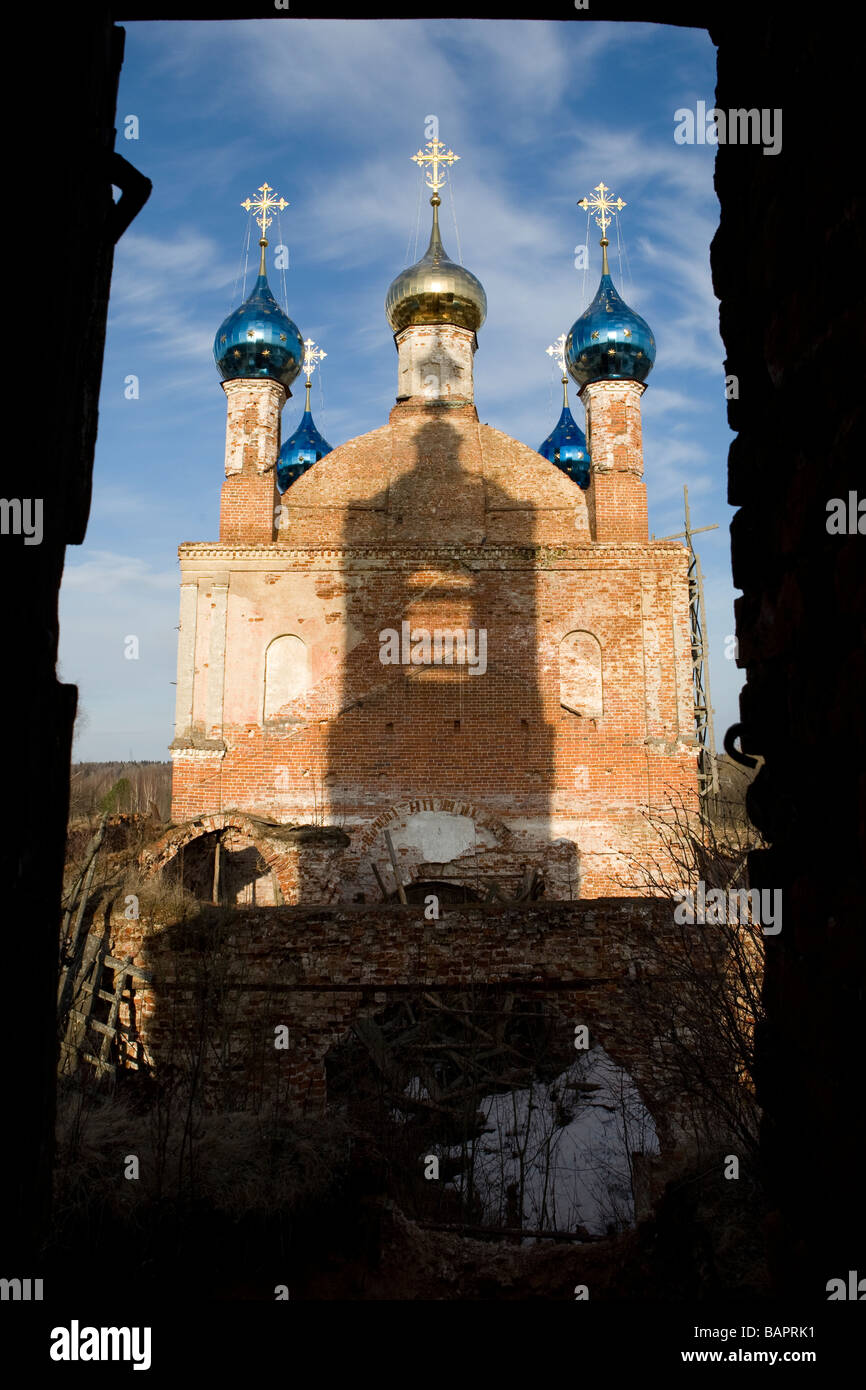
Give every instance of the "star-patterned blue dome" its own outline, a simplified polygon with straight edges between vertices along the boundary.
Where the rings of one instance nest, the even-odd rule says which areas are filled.
[[[269,378],[282,384],[287,391],[301,369],[303,345],[299,330],[274,298],[262,266],[250,296],[225,319],[217,332],[214,343],[214,355],[217,367],[223,380],[258,378]]]
[[[539,447],[537,452],[561,469],[570,479],[583,489],[587,489],[590,484],[590,455],[585,435],[574,419],[566,400],[555,428]]]
[[[580,387],[594,381],[606,379],[624,379],[644,382],[654,364],[656,350],[654,338],[647,322],[626,304],[617,292],[610,275],[605,268],[595,299],[573,325],[566,339],[565,356],[569,374]]]
[[[333,448],[323,437],[316,427],[310,409],[310,389],[308,383],[305,410],[297,430],[283,444],[280,451],[277,467],[277,480],[278,489],[281,495],[317,461],[331,452]]]

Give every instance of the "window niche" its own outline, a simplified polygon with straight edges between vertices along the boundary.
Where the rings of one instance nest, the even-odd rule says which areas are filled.
[[[592,633],[582,630],[575,630],[562,637],[559,650],[560,702],[563,708],[579,716],[598,719],[603,713],[602,651],[599,641]]]
[[[265,667],[264,720],[275,718],[285,705],[305,692],[309,685],[309,653],[305,643],[299,636],[286,634],[275,638],[269,645],[266,652]]]

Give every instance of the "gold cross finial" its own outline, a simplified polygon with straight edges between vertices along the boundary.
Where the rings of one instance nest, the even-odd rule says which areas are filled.
[[[595,213],[597,225],[601,228],[603,235],[615,214],[627,205],[619,196],[615,202],[606,196],[611,191],[602,181],[594,190],[595,197],[585,197],[576,204],[585,210],[591,210]]]
[[[265,274],[265,249],[268,244],[266,236],[267,229],[274,219],[269,214],[272,209],[282,211],[290,205],[285,199],[272,197],[274,190],[266,181],[258,188],[258,198],[248,198],[240,204],[246,210],[257,214],[255,219],[261,229],[262,235],[259,242],[262,249],[259,275]]]
[[[563,376],[566,376],[565,350],[566,334],[562,333],[546,350],[547,354],[553,358],[559,363]]]
[[[603,274],[609,274],[607,258],[607,247],[609,243],[606,234],[606,229],[618,212],[627,205],[619,196],[615,201],[607,197],[611,190],[601,181],[593,191],[595,196],[585,197],[578,201],[577,205],[586,211],[594,211],[597,224],[602,230],[601,244],[603,251]]]
[[[438,190],[445,184],[445,176],[440,166],[445,165],[449,166],[461,158],[450,149],[445,151],[444,143],[437,138],[427,142],[426,152],[419,151],[410,158],[420,166],[430,165],[425,171],[427,186],[432,189],[435,198],[438,194]]]
[[[318,347],[310,337],[303,344],[304,348],[303,365],[308,384],[317,365],[327,356],[326,352]]]
[[[567,388],[568,378],[565,357],[566,334],[562,333],[546,350],[547,354],[556,360],[560,366],[562,372],[563,398],[564,406],[568,406]]]
[[[272,208],[282,211],[290,204],[281,197],[279,199],[270,197],[274,190],[269,184],[263,182],[258,191],[259,197],[255,199],[248,198],[240,204],[247,212],[254,211],[258,214],[255,219],[260,227],[264,236],[273,219],[269,214]]]

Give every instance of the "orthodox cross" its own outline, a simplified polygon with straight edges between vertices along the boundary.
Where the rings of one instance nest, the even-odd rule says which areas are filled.
[[[312,339],[308,338],[304,343],[303,367],[308,384],[310,383],[312,375],[318,363],[326,357],[327,353],[316,345]]]
[[[562,333],[546,350],[547,354],[559,363],[563,376],[566,376],[565,350],[566,334]]]
[[[440,166],[445,165],[449,166],[461,158],[450,149],[445,151],[444,143],[437,138],[426,143],[426,152],[419,151],[410,158],[421,167],[429,165],[425,172],[427,186],[437,195],[439,189],[445,184],[445,176]]]
[[[268,244],[266,233],[273,220],[269,214],[273,208],[281,212],[290,205],[285,199],[272,197],[274,190],[266,181],[258,188],[258,198],[248,198],[240,204],[246,210],[257,214],[255,219],[263,232],[259,242],[261,249],[261,261],[259,275],[265,274],[265,249]]]
[[[592,211],[595,215],[595,219],[602,232],[602,237],[600,242],[603,252],[603,274],[609,274],[607,255],[608,240],[606,236],[606,230],[616,214],[628,205],[619,197],[614,201],[606,196],[611,192],[607,186],[601,181],[593,191],[594,196],[585,197],[578,201],[577,205],[587,212]]]
[[[304,352],[302,363],[306,378],[305,383],[306,394],[305,411],[310,412],[310,396],[312,375],[318,363],[326,357],[327,353],[316,345],[312,339],[308,338],[303,342]]]
[[[263,182],[258,191],[258,198],[248,198],[240,204],[247,212],[254,211],[258,214],[255,219],[260,227],[264,236],[273,219],[269,214],[274,207],[280,212],[290,205],[282,196],[278,199],[270,196],[274,191],[269,184]]]
[[[547,354],[553,358],[560,366],[562,373],[562,382],[564,389],[564,405],[568,406],[567,389],[568,378],[565,357],[566,333],[561,333],[554,343],[548,346],[546,350]]]

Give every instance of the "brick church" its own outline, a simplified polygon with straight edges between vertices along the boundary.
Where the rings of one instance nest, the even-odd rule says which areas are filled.
[[[602,229],[603,271],[597,294],[560,343],[565,403],[560,421],[539,452],[478,420],[472,364],[487,309],[480,280],[445,254],[437,219],[445,167],[455,156],[436,139],[417,155],[432,190],[432,231],[425,256],[392,281],[384,306],[397,354],[397,400],[381,427],[331,449],[309,413],[309,382],[317,354],[269,291],[265,254],[273,191],[265,184],[250,205],[259,212],[261,267],[252,293],[216,332],[215,355],[228,407],[219,539],[180,545],[181,586],[171,848],[209,836],[223,844],[223,900],[242,902],[371,902],[401,891],[412,899],[432,890],[453,900],[532,890],[551,900],[628,895],[647,832],[642,810],[663,805],[668,794],[696,796],[696,757],[686,551],[679,543],[649,541],[640,404],[656,351],[650,327],[619,297],[608,270],[606,229],[616,209],[602,183],[588,201]],[[306,368],[307,402],[299,430],[281,444],[281,414],[301,369]],[[585,436],[568,408],[566,369],[587,412]]]

